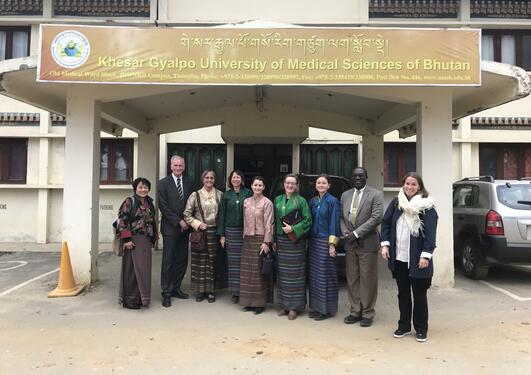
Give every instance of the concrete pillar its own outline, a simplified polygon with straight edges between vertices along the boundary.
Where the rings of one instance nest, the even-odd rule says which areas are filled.
[[[169,20],[168,0],[160,0],[156,1],[152,1],[151,4],[152,4],[151,11],[153,8],[153,3],[158,4],[158,21],[165,21]]]
[[[38,24],[34,24],[31,26],[30,35],[30,56],[37,55],[39,54],[39,24],[37,23]]]
[[[300,173],[300,144],[296,143],[297,144],[292,144],[292,166],[291,173],[295,173],[296,174]]]
[[[471,149],[470,176],[479,176],[480,174],[480,168],[479,166],[480,162],[479,147],[479,143],[477,142],[473,142],[475,143],[471,143]]]
[[[159,173],[158,165],[159,161],[159,135],[155,133],[147,133],[149,134],[139,133],[137,140],[137,152],[135,153],[136,163],[136,172],[133,177],[133,179],[139,177],[147,178],[152,183],[150,195],[154,198],[156,194],[156,189]]]
[[[42,4],[43,12],[43,18],[52,18],[53,16],[53,0],[43,0]]]
[[[458,17],[460,21],[465,22],[470,22],[470,13],[471,9],[470,4],[470,0],[461,0],[460,3],[460,7]]]
[[[48,216],[49,200],[50,193],[48,187],[47,188],[49,171],[48,167],[50,144],[49,138],[41,138],[39,141],[39,160],[38,183],[39,187],[38,194],[37,217],[37,221],[36,242],[42,244],[47,243],[48,235],[48,224],[49,218]]]
[[[235,169],[235,165],[234,156],[235,158],[234,149],[234,144],[233,142],[229,142],[227,143],[226,144],[226,174],[227,178],[229,176],[231,171]]]
[[[383,191],[384,185],[384,144],[383,135],[365,134],[367,135],[363,135],[362,144],[362,154],[363,166],[367,169],[368,175],[368,185]]]
[[[472,157],[471,131],[471,124],[470,117],[467,117],[460,120],[458,131],[459,136],[460,140],[460,154],[459,152],[460,161],[459,159],[460,175],[457,177],[460,179],[464,177],[469,177],[473,175],[473,168],[471,160],[475,160]]]
[[[166,1],[160,0],[158,1],[151,1],[150,4],[150,20],[155,23],[157,20],[157,16],[159,15],[158,8],[159,4],[164,3],[166,3]],[[167,13],[167,10],[165,9],[164,13]]]
[[[40,115],[39,133],[40,133],[42,137],[39,141],[38,178],[38,184],[39,188],[38,192],[37,215],[37,219],[36,242],[42,244],[47,243],[48,239],[49,207],[50,190],[48,189],[49,177],[49,167],[50,140],[47,136],[51,130],[51,121],[49,113],[41,110]]]
[[[164,177],[162,176],[166,176],[167,170],[167,138],[166,134],[160,134],[159,139],[159,176]]]
[[[427,189],[436,201],[436,207],[439,217],[437,232],[437,247],[434,254],[434,265],[435,271],[433,279],[433,284],[442,288],[453,287],[454,281],[453,248],[452,182],[452,98],[451,91],[440,88],[435,91],[427,92],[423,101],[419,104],[416,124],[417,134],[416,148],[417,154],[417,170],[421,175]]]
[[[99,202],[100,146],[100,133],[101,123],[100,118],[101,106],[99,102],[86,94],[81,86],[74,85],[69,87],[67,98],[67,120],[65,144],[63,210],[63,239],[68,241],[69,250],[75,278],[77,283],[95,281],[98,277],[97,268],[98,246]]]
[[[365,0],[357,0],[358,6],[359,22],[362,24],[367,24],[369,20],[369,1]]]

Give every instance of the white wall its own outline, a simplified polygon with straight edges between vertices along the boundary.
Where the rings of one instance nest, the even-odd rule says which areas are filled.
[[[0,242],[36,242],[37,204],[37,190],[22,188],[16,189],[2,189],[0,197],[0,205],[6,205],[6,209],[0,209]]]
[[[53,139],[50,146],[49,161],[49,175],[48,179],[50,184],[55,185],[63,185],[63,174],[64,158],[65,146],[64,139],[62,138],[60,139]]]
[[[362,137],[358,135],[328,130],[319,128],[309,127],[308,132],[308,139],[303,142],[305,144],[321,143],[332,144],[347,144],[352,143],[357,144],[361,143]]]
[[[210,143],[214,144],[221,143],[225,143],[221,135],[221,125],[217,125],[215,126],[207,127],[198,129],[188,130],[170,133],[165,134],[166,142],[169,143],[191,143],[189,144],[198,143]]]
[[[256,19],[286,23],[316,23],[323,24],[346,23],[355,23],[367,19],[367,0],[337,0],[333,2],[321,0],[308,1],[302,0],[270,0],[266,2],[254,0],[226,0],[221,3],[217,0],[205,0],[193,2],[180,0],[159,0],[159,22],[180,23],[237,23],[247,20],[256,20]]]
[[[62,235],[62,227],[63,197],[63,193],[62,189],[52,189],[50,194],[49,203],[48,210],[49,208],[48,219],[48,242],[60,242],[63,240]]]
[[[127,186],[119,189],[100,189],[99,213],[100,211],[99,220],[99,242],[112,242],[112,223],[116,220],[119,207],[126,197],[131,196],[133,192],[131,187]],[[155,198],[155,192],[150,192],[151,197]]]

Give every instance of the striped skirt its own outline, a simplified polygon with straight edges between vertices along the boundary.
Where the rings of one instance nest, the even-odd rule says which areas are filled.
[[[216,227],[207,227],[207,251],[199,252],[191,251],[191,280],[192,290],[196,293],[214,292],[215,269],[215,265],[218,246],[218,237],[216,234]]]
[[[228,290],[231,295],[236,296],[240,296],[240,268],[243,239],[243,228],[233,227],[227,227],[225,231],[226,240],[225,245],[228,263]]]
[[[264,240],[264,236],[246,236],[243,241],[243,245],[241,259],[241,269],[240,278],[241,282],[240,289],[240,297],[239,302],[241,306],[258,307],[264,307],[268,301],[269,287],[269,278],[261,276],[260,247]]]
[[[329,257],[329,249],[328,238],[311,238],[309,242],[309,308],[322,314],[335,314],[338,310],[338,288],[336,262],[335,258]]]
[[[277,301],[282,309],[289,310],[304,311],[306,302],[305,278],[306,260],[306,240],[303,239],[293,243],[286,235],[280,235],[277,240],[277,264],[278,268],[277,279]]]

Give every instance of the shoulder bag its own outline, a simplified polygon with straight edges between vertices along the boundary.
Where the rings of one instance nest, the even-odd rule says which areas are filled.
[[[207,232],[198,228],[198,230],[194,230],[190,235],[189,239],[191,246],[191,250],[197,252],[203,252],[207,251]],[[196,193],[196,203],[200,212],[203,223],[205,220],[203,210],[201,204],[201,200],[200,195],[198,190]]]

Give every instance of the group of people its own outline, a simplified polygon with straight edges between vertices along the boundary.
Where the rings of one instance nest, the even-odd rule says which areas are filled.
[[[261,314],[271,299],[271,281],[261,273],[261,258],[273,254],[276,259],[276,283],[278,314],[292,320],[305,310],[308,296],[309,316],[318,321],[333,317],[338,311],[338,290],[336,260],[338,242],[344,240],[347,286],[351,313],[343,320],[347,324],[359,323],[363,327],[371,327],[374,317],[378,286],[377,267],[378,253],[386,260],[397,285],[400,316],[394,336],[400,338],[410,334],[412,320],[417,341],[426,341],[428,328],[427,291],[431,284],[437,217],[433,199],[427,191],[419,174],[411,172],[404,176],[402,188],[383,214],[383,193],[367,185],[368,170],[359,166],[352,171],[353,188],[344,192],[340,201],[330,193],[330,178],[325,174],[319,175],[315,182],[316,195],[308,203],[298,192],[298,177],[294,174],[286,175],[283,182],[284,192],[271,201],[263,195],[266,184],[262,176],[252,178],[250,189],[245,186],[243,173],[235,169],[228,178],[229,189],[224,193],[215,188],[215,173],[211,170],[204,171],[201,177],[202,187],[194,191],[192,182],[184,175],[185,161],[181,156],[172,156],[170,163],[172,174],[160,180],[157,189],[158,206],[162,214],[161,227],[163,250],[161,273],[162,306],[170,308],[173,298],[188,299],[189,295],[182,290],[181,285],[187,268],[190,232],[204,232],[205,244],[200,250],[191,250],[191,285],[197,301],[215,302],[216,259],[222,248],[227,252],[228,288],[233,303],[242,305],[243,310]],[[119,211],[119,226],[123,257],[120,284],[120,303],[127,308],[149,307],[150,302],[151,248],[157,239],[153,201],[148,195],[150,184],[145,178],[138,178],[133,183],[134,195],[124,201]]]

